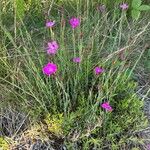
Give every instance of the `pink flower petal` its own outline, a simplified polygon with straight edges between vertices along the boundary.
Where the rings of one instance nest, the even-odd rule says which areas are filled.
[[[58,43],[55,41],[51,41],[53,42],[48,42],[47,53],[50,54],[56,54],[59,47]]]
[[[79,26],[80,24],[80,19],[78,18],[73,17],[69,20],[69,24],[70,24],[72,28],[75,28]]]
[[[46,27],[53,27],[55,25],[55,21],[50,21],[46,22]]]
[[[81,58],[77,57],[75,58],[73,58],[73,62],[78,63],[82,62],[81,61]]]
[[[98,75],[104,72],[104,69],[99,67],[95,67],[94,71],[96,75]]]
[[[120,8],[123,10],[127,10],[128,8],[129,7],[127,3],[122,3],[124,4],[120,4]]]
[[[48,62],[42,69],[43,73],[44,74],[48,76],[49,76],[56,73],[57,69],[57,65],[53,63]]]
[[[112,111],[113,110],[111,106],[110,106],[108,102],[103,102],[105,103],[101,104],[101,107],[105,109],[107,111]]]

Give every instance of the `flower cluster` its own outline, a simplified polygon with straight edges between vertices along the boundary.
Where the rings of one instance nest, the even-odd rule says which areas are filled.
[[[43,68],[42,70],[44,75],[50,76],[56,73],[57,69],[57,65],[51,62],[48,62]],[[59,48],[59,43],[58,45],[57,41],[53,40],[53,41],[47,43],[47,49],[46,47],[47,54],[51,55],[55,55],[57,52]],[[78,18],[72,17],[69,21],[69,23],[73,29],[78,27],[80,24],[80,19]],[[46,26],[47,28],[51,28],[55,25],[55,21],[48,21],[46,22]],[[80,63],[81,61],[80,57],[75,57],[77,58],[73,58],[72,61],[76,63]]]
[[[43,73],[44,74],[49,77],[49,76],[53,75],[57,72],[58,68],[56,64],[52,62],[49,62],[45,65],[44,65],[42,69]],[[53,40],[47,43],[47,46],[46,50],[48,55],[55,55],[57,52],[59,48],[59,43],[58,45],[57,41]],[[72,17],[69,21],[69,23],[72,28],[73,29],[78,28],[76,27],[80,26],[80,19],[75,17]],[[95,69],[93,70],[95,75],[97,76],[101,74],[105,71],[102,67],[97,66],[93,68]],[[107,111],[110,112],[113,110],[109,103],[110,102],[105,102],[101,104],[101,107]],[[46,26],[47,28],[51,28],[55,25],[55,21],[48,21],[46,22]],[[74,57],[73,59],[72,57],[72,62],[77,63],[77,64],[82,62],[80,61],[82,61],[80,57]],[[124,3],[120,5],[120,7],[123,11],[124,10],[128,9],[128,5],[125,3]],[[104,12],[106,8],[105,5],[100,5],[98,9],[102,12]]]
[[[97,10],[102,13],[104,13],[106,10],[106,5],[102,4],[101,3],[98,7],[97,5]],[[130,6],[126,3],[122,3],[119,5],[120,9],[124,10],[123,11],[128,9],[129,7]]]

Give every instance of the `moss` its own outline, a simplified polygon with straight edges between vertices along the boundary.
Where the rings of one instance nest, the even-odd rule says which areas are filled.
[[[62,135],[63,133],[62,125],[63,123],[63,119],[64,121],[62,114],[52,115],[48,114],[45,119],[44,121],[45,121],[48,127],[48,129],[51,133],[52,132],[57,135]]]
[[[2,150],[9,150],[9,145],[7,141],[6,142],[5,138],[1,138],[0,136],[0,148],[2,148]]]

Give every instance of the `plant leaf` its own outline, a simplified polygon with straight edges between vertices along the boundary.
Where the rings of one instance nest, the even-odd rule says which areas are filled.
[[[23,0],[16,0],[16,8],[17,18],[19,18],[23,19],[23,18],[25,14],[25,1]]]
[[[32,0],[28,0],[28,1],[24,3],[26,3],[25,7],[27,11],[30,9],[32,2]]]
[[[136,20],[138,20],[140,16],[140,13],[142,13],[138,10],[133,9],[131,12],[132,18]]]
[[[142,0],[132,0],[132,6],[133,8],[137,8],[140,7],[141,3],[142,5]]]
[[[150,10],[150,6],[148,5],[142,5],[137,9],[141,11],[146,10]]]

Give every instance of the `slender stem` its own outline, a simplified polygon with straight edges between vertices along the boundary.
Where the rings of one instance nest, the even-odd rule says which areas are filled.
[[[74,57],[76,57],[76,48],[75,43],[76,45],[75,40],[75,32],[73,28],[72,40],[73,38],[73,47],[74,53]]]

